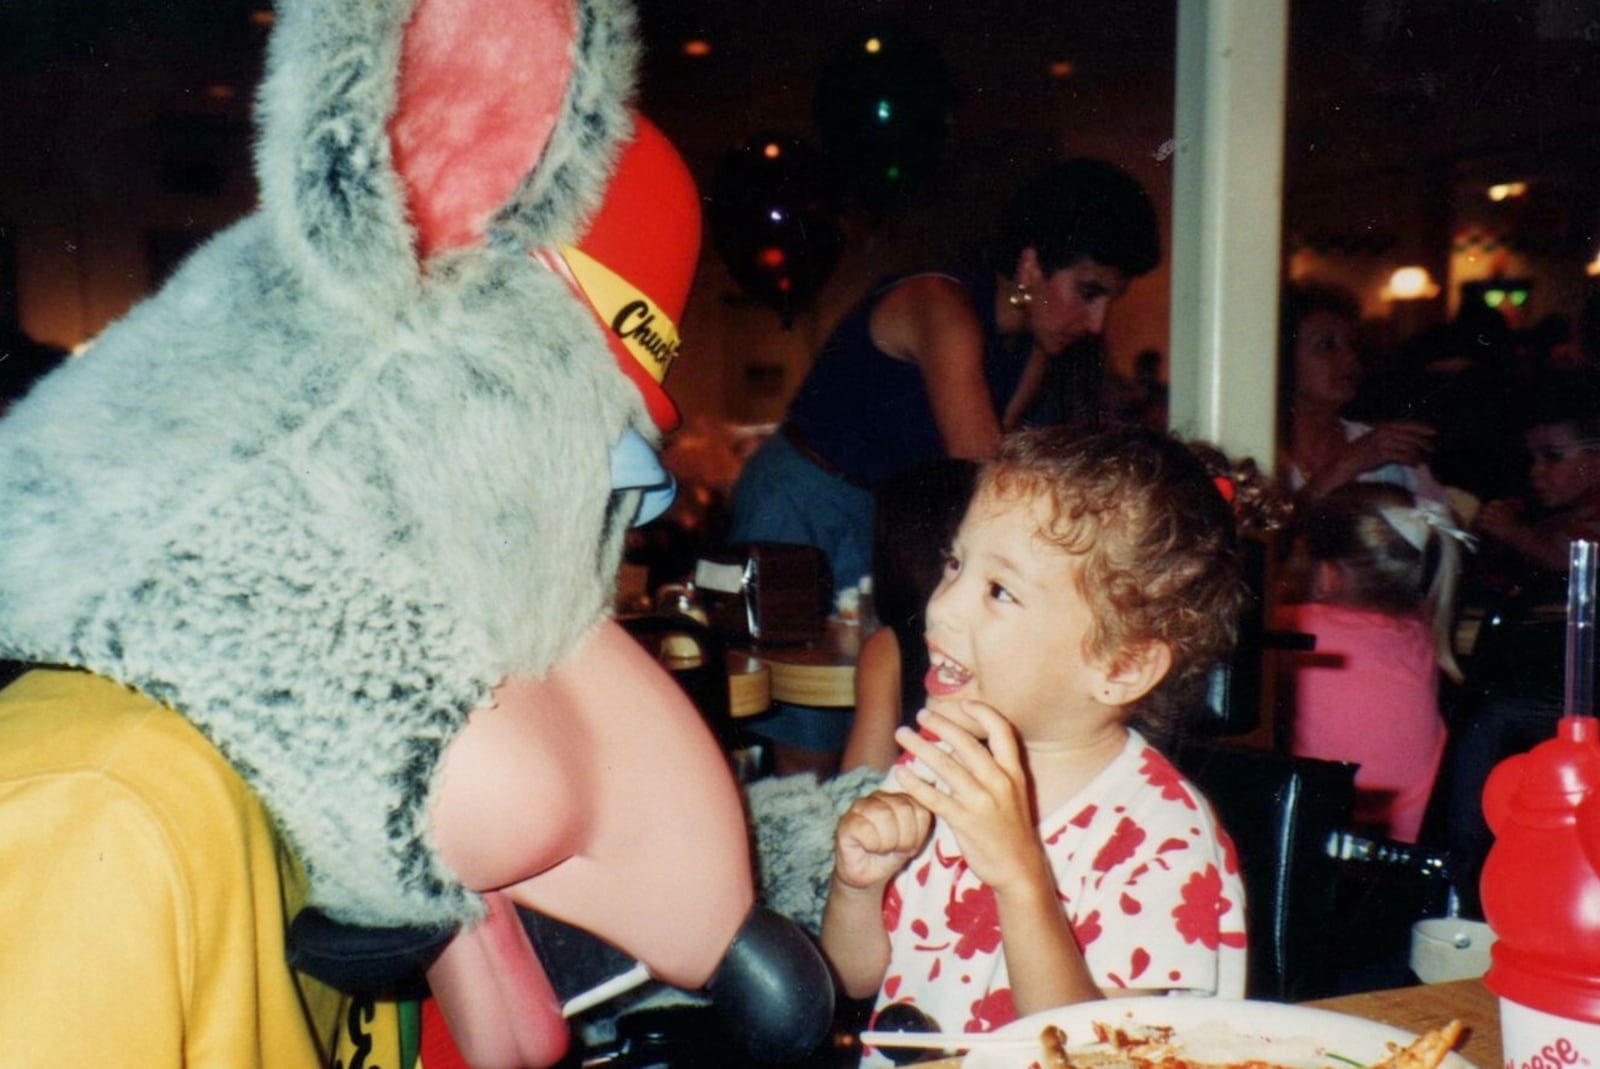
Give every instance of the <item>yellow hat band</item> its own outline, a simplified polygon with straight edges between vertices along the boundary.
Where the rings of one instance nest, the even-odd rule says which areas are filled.
[[[561,251],[572,277],[606,328],[623,346],[655,383],[661,384],[679,352],[680,342],[676,324],[655,302],[620,275],[576,247],[563,246]]]

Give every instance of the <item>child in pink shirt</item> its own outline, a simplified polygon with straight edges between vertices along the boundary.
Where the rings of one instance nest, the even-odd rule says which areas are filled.
[[[1416,840],[1445,746],[1446,730],[1438,706],[1439,673],[1460,680],[1451,645],[1455,587],[1460,567],[1460,546],[1467,538],[1442,508],[1393,485],[1368,483],[1343,486],[1317,502],[1302,520],[1295,550],[1300,589],[1275,615],[1276,627],[1315,635],[1315,650],[1284,657],[1279,694],[1288,704],[1290,750],[1299,755],[1356,763],[1356,821],[1378,835],[1407,842]]]

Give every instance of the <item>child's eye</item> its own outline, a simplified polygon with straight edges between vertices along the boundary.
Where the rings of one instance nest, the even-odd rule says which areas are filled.
[[[1014,603],[1015,599],[1009,591],[1001,583],[991,581],[988,585],[988,595],[995,600],[1008,603]]]
[[[951,552],[944,553],[944,562],[943,569],[946,574],[953,575],[959,573],[961,566],[959,559]]]

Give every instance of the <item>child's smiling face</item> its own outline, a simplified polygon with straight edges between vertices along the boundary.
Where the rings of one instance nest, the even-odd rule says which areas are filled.
[[[1101,703],[1108,675],[1104,663],[1087,652],[1095,620],[1078,583],[1083,559],[1050,543],[1040,535],[1050,519],[1045,503],[1029,496],[998,496],[987,486],[974,499],[958,531],[943,577],[928,606],[926,634],[932,666],[925,681],[930,701],[967,699],[984,701],[1011,722],[1025,742],[1062,738],[1121,719],[1120,712]]]

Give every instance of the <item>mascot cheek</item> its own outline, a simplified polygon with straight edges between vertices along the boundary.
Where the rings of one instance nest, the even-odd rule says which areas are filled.
[[[469,889],[486,893],[490,916],[453,942],[428,975],[458,1044],[473,1064],[511,1064],[565,1042],[559,1004],[517,925],[512,903],[597,933],[644,964],[653,977],[689,990],[706,986],[754,903],[750,856],[740,800],[725,759],[695,710],[669,676],[615,622],[605,621],[543,679],[511,679],[493,691],[493,705],[475,713],[447,750],[430,819],[439,856]]]
[[[438,854],[467,887],[478,892],[503,890],[518,904],[593,931],[643,960],[657,977],[688,988],[703,985],[754,900],[750,857],[741,801],[723,754],[678,686],[620,626],[607,620],[542,680],[511,679],[493,691],[494,707],[477,711],[447,750],[431,817]]]

